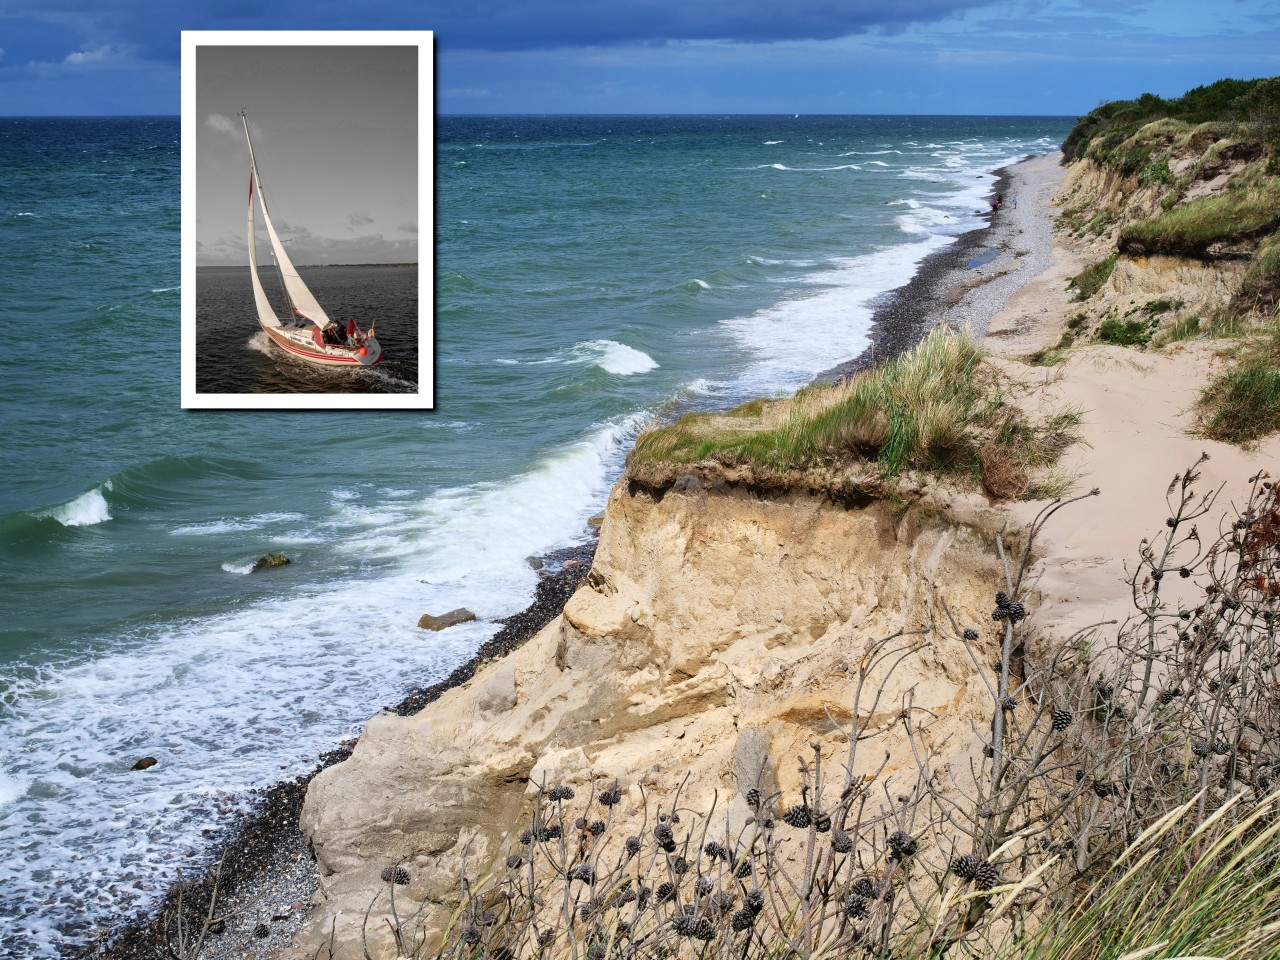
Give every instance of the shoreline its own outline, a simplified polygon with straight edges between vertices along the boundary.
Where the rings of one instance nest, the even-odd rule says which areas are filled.
[[[310,772],[253,791],[250,810],[208,840],[206,867],[184,890],[176,881],[145,913],[119,917],[99,940],[65,955],[123,960],[147,960],[164,955],[164,923],[180,904],[188,923],[199,930],[213,885],[218,883],[219,914],[235,914],[226,920],[225,930],[207,941],[202,958],[266,956],[288,946],[306,919],[320,880],[316,864],[301,834],[299,820],[308,784],[319,772],[349,757],[357,740],[351,738],[322,755]],[[1050,224],[1043,207],[1030,196],[1031,178],[1018,175],[1028,163],[1058,154],[1031,155],[997,170],[992,192],[1005,195],[1007,205],[989,215],[988,224],[960,234],[954,242],[924,258],[907,284],[883,294],[873,316],[870,347],[860,355],[815,376],[815,381],[840,379],[910,349],[940,320],[955,320],[949,314],[964,311],[963,321],[984,327],[1012,293],[1045,268],[1043,263],[1032,273],[1011,267],[1014,260],[1030,260],[1029,266],[1052,257],[1046,240],[1039,259],[1029,251],[1013,251],[1014,241],[1036,217]],[[449,690],[468,682],[482,663],[505,655],[532,637],[556,617],[589,570],[596,541],[539,557],[549,568],[528,608],[506,619],[502,628],[442,681],[408,690],[395,706],[383,709],[404,716],[415,714]],[[993,250],[996,255],[975,267],[970,264]],[[974,291],[984,291],[977,304],[971,301]]]
[[[1013,293],[1048,268],[1053,259],[1049,247],[1052,219],[1045,214],[1044,189],[1061,181],[1060,150],[1027,156],[994,172],[997,178],[991,191],[1006,198],[1000,210],[990,213],[987,225],[959,234],[955,242],[925,257],[908,283],[884,294],[872,317],[871,345],[864,353],[818,374],[814,382],[835,382],[912,349],[936,324],[946,321],[957,327],[969,326],[979,338],[985,335],[988,322],[1000,311]]]
[[[222,932],[210,937],[201,956],[206,960],[264,955],[287,946],[303,923],[320,880],[316,864],[300,830],[300,816],[308,784],[318,773],[350,757],[359,738],[351,738],[319,756],[317,764],[308,772],[253,791],[250,809],[208,840],[207,862],[195,879],[182,883],[175,881],[147,912],[117,918],[105,933],[85,947],[63,952],[68,957],[110,960],[152,960],[164,954],[166,922],[180,907],[189,929],[199,932],[216,882],[220,916],[229,914]],[[502,627],[467,660],[438,682],[410,688],[395,705],[382,708],[405,717],[416,713],[449,690],[467,683],[485,662],[502,657],[525,643],[555,618],[589,571],[598,540],[539,555],[541,577],[529,607],[501,621]]]

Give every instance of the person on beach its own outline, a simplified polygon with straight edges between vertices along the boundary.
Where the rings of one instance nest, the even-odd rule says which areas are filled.
[[[991,204],[992,212],[996,212],[1001,208],[1003,200],[1002,194],[998,193]]]

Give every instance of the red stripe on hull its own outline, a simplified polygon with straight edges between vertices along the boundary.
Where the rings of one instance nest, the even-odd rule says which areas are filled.
[[[261,326],[271,341],[289,353],[315,363],[325,365],[363,365],[357,357],[337,357],[327,354],[320,354],[305,350],[287,339],[275,334],[271,328]],[[381,361],[382,357],[381,351],[377,358],[370,365],[375,365]]]

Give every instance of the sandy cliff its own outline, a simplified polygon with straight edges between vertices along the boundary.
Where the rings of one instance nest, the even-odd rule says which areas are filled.
[[[359,930],[369,904],[388,885],[379,878],[385,866],[402,862],[411,882],[399,892],[402,916],[427,901],[447,901],[426,915],[427,927],[442,922],[466,855],[469,874],[480,876],[511,852],[536,784],[573,786],[581,794],[617,776],[639,817],[641,788],[651,810],[683,785],[682,806],[712,813],[712,830],[748,816],[743,794],[752,786],[797,795],[797,758],[816,740],[828,755],[842,753],[844,740],[831,722],[849,720],[852,668],[871,640],[941,618],[940,597],[965,624],[982,625],[1000,581],[992,541],[996,518],[985,509],[924,498],[839,504],[806,492],[773,498],[684,477],[665,490],[643,490],[621,481],[610,498],[593,572],[556,621],[530,643],[414,717],[378,716],[370,722],[352,758],[318,776],[310,789],[303,822],[322,869],[322,901],[300,946],[308,954],[336,925],[340,956],[362,956]],[[891,719],[910,686],[916,703],[937,717],[927,737],[938,752],[955,754],[972,742],[971,724],[989,722],[990,700],[960,642],[935,633],[927,646],[899,668],[882,702]],[[382,899],[369,926],[374,956],[395,955],[380,917],[388,903]],[[909,750],[891,737],[882,744],[894,754],[887,774],[911,765]],[[866,760],[878,768],[882,753]]]

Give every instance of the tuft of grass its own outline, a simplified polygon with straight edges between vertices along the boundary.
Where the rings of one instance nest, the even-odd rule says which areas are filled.
[[[1199,405],[1203,433],[1210,438],[1234,444],[1247,444],[1280,430],[1280,323],[1264,336],[1250,340],[1243,345],[1236,363],[1230,368],[1212,379],[1201,394]]]
[[[1118,254],[1111,255],[1087,267],[1077,275],[1068,279],[1068,289],[1075,289],[1076,293],[1073,299],[1077,301],[1083,301],[1095,295],[1111,276],[1118,258]]]
[[[1280,957],[1280,923],[1276,923],[1274,906],[1280,896],[1280,861],[1273,849],[1280,840],[1280,794],[1262,799],[1246,817],[1232,824],[1225,822],[1225,810],[1240,805],[1240,794],[1198,825],[1194,820],[1195,798],[1158,820],[1142,833],[1088,890],[1052,910],[1028,941],[1010,939],[996,954],[995,960],[1095,960],[1103,958],[1213,957],[1222,960],[1275,960]]]
[[[807,387],[790,400],[739,407],[728,416],[690,415],[638,437],[627,464],[634,477],[660,465],[710,461],[730,466],[749,465],[779,474],[872,462],[886,478],[910,469],[970,477],[985,485],[990,471],[1007,466],[1022,478],[994,485],[1001,491],[1031,489],[1030,472],[1051,464],[1064,443],[1063,424],[1033,424],[1003,397],[996,373],[982,364],[982,352],[968,335],[939,326],[909,352],[835,387]],[[989,487],[992,496],[1008,496]]]
[[[1099,341],[1121,346],[1145,347],[1151,340],[1157,320],[1123,320],[1108,316],[1099,327],[1095,335]]]

